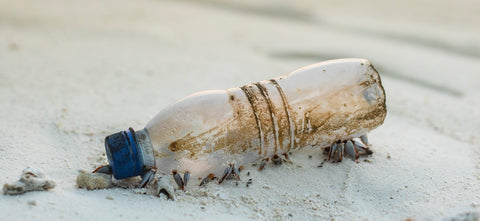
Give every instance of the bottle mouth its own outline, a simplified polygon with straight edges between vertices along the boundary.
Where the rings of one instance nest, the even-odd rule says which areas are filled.
[[[105,147],[107,156],[113,175],[115,179],[121,179],[141,175],[143,175],[144,171],[143,169],[144,165],[143,158],[140,147],[137,141],[135,132],[131,127],[128,130],[109,135],[105,139]]]

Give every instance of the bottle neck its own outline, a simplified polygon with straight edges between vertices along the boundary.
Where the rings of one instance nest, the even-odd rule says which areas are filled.
[[[135,132],[136,139],[138,147],[140,150],[143,160],[144,166],[146,166],[155,167],[156,165],[154,154],[153,146],[148,132],[146,128],[143,129]]]

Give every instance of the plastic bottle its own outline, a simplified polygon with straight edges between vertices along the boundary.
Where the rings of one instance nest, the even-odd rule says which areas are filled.
[[[225,90],[213,90],[196,93],[186,97],[160,111],[143,129],[135,132],[132,128],[106,137],[105,145],[111,171],[116,179],[142,175],[151,167],[169,173],[173,170],[188,171],[194,176],[203,177],[210,173],[220,174],[230,162],[239,165],[249,163],[257,159],[271,157],[276,154],[282,154],[294,149],[310,146],[325,147],[339,140],[351,139],[362,135],[382,124],[386,115],[385,96],[379,75],[367,59],[340,59],[315,64],[296,70],[289,75]]]

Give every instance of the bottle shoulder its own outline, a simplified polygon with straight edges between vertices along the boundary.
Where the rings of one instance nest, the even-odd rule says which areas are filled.
[[[193,136],[200,131],[204,131],[217,125],[220,125],[232,117],[232,108],[228,101],[229,97],[226,90],[211,90],[197,93],[190,95],[167,107],[161,111],[149,122],[145,128],[149,131],[150,136],[155,146],[164,146],[172,142],[180,137],[184,137],[188,135]]]

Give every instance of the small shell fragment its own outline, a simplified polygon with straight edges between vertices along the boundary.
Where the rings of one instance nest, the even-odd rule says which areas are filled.
[[[160,196],[160,194],[164,194],[168,197],[167,198],[172,200],[175,201],[176,199],[174,188],[169,180],[170,179],[165,176],[162,176],[157,174],[155,177],[155,182],[157,183],[154,183],[155,193],[156,196]]]
[[[14,183],[10,184],[4,184],[3,189],[3,195],[17,195],[25,193],[31,191],[43,191],[51,189],[55,187],[55,182],[51,180],[46,179],[43,173],[38,169],[28,167],[23,170],[20,179]]]
[[[84,188],[88,190],[100,189],[104,189],[113,187],[112,176],[107,174],[101,173],[92,173],[87,171],[81,170],[78,175],[76,181],[77,186],[80,188]]]

